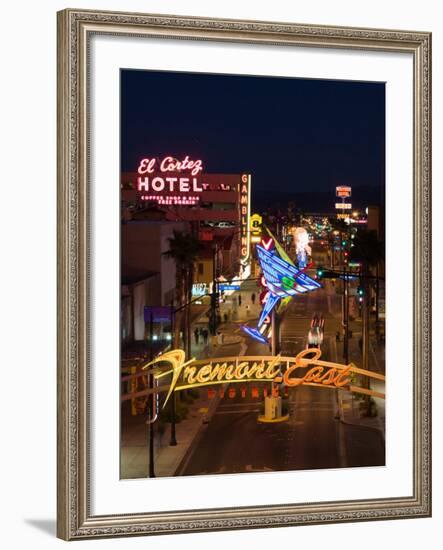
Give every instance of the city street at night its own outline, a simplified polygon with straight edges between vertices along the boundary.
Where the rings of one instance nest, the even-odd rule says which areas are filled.
[[[120,474],[122,479],[336,468],[385,466],[385,219],[384,174],[385,90],[383,84],[280,78],[123,70],[121,74],[121,424]],[[147,108],[142,90],[150,88],[159,109]],[[161,105],[177,104],[172,118]],[[175,93],[178,88],[187,90],[186,101]],[[273,109],[262,110],[263,103],[272,100]],[[334,109],[326,108],[333,99]]]

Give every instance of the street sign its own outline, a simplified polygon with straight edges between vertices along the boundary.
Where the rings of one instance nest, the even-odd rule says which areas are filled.
[[[241,290],[240,289],[240,285],[232,284],[219,284],[218,287],[220,291]]]
[[[341,209],[345,210],[352,209],[352,204],[350,203],[335,203],[335,208],[337,209]]]
[[[351,196],[351,187],[349,186],[337,186],[336,189],[336,196],[342,198],[346,198]]]
[[[171,306],[144,306],[144,322],[149,323],[151,319],[152,314],[152,321],[157,323],[166,322],[171,322]]]

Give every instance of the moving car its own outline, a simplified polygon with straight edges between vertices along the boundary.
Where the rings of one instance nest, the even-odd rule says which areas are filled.
[[[321,349],[324,337],[324,329],[325,321],[322,316],[315,313],[311,320],[310,330],[309,330],[307,338],[307,348],[317,348]]]

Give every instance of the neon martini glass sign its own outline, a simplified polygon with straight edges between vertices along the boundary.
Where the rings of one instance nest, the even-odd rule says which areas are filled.
[[[322,287],[320,283],[309,276],[302,270],[298,269],[295,266],[277,243],[275,248],[271,248],[269,240],[263,246],[257,245],[256,250],[259,263],[263,273],[262,283],[268,291],[267,297],[264,301],[263,306],[257,326],[255,328],[244,325],[241,328],[250,336],[263,343],[268,343],[268,340],[264,334],[269,323],[269,317],[272,311],[279,303],[283,299],[288,297],[291,298],[297,295],[316,290]]]

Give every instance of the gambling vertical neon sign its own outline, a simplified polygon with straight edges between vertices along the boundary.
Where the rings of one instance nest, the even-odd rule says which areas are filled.
[[[240,253],[241,262],[244,266],[248,263],[250,252],[249,226],[250,220],[250,190],[251,178],[250,174],[241,174],[240,191],[240,232],[241,246]]]

